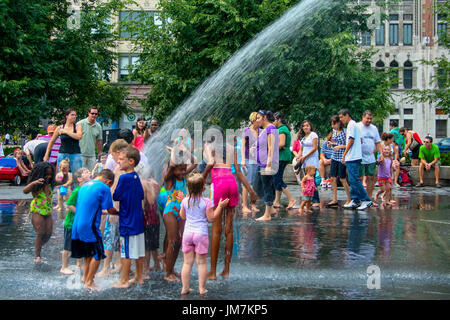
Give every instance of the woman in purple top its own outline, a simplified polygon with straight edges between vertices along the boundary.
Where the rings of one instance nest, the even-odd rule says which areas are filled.
[[[265,206],[265,210],[264,215],[255,221],[262,221],[271,220],[271,215],[273,213],[273,204],[275,197],[275,189],[273,179],[273,175],[277,173],[279,162],[279,145],[278,129],[272,124],[275,120],[274,116],[271,111],[259,110],[257,116],[257,123],[262,130],[257,140],[257,145],[256,149],[257,155],[257,160],[259,168],[258,175],[255,183],[254,188],[259,197],[264,200]]]
[[[257,178],[258,172],[258,165],[256,159],[256,149],[257,141],[259,134],[261,130],[257,122],[257,112],[252,112],[249,118],[251,125],[243,130],[241,138],[242,143],[241,146],[241,160],[242,158],[241,166],[247,168],[247,172],[246,177],[248,181],[253,186]],[[242,211],[245,215],[253,212],[259,212],[255,204],[252,204],[251,210],[248,206],[248,190],[243,186],[242,195],[242,202],[243,206]]]

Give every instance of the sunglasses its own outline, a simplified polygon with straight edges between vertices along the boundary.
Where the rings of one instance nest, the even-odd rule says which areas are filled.
[[[259,110],[258,113],[262,115],[267,115],[272,111],[268,110]]]
[[[94,115],[98,115],[98,113],[92,113],[92,112],[89,114]]]

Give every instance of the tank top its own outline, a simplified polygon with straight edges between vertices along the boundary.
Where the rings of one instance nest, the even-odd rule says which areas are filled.
[[[79,145],[79,140],[73,138],[66,134],[62,134],[60,135],[61,139],[61,146],[59,150],[59,153],[72,154],[80,154],[81,152]],[[74,123],[73,128],[73,132],[76,133],[76,126]],[[66,125],[63,125],[63,129],[64,127]]]
[[[144,145],[145,147],[144,137],[142,136],[137,136],[135,140],[134,145],[139,151],[143,151]]]

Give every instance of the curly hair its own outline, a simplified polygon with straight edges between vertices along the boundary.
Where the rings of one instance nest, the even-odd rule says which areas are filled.
[[[303,138],[305,135],[305,133],[303,129],[303,125],[306,123],[308,123],[310,125],[311,131],[312,132],[314,131],[313,127],[310,121],[306,120],[305,120],[301,123],[300,127],[297,137],[298,140],[304,139]]]
[[[40,162],[36,164],[35,165],[30,174],[28,178],[27,184],[28,184],[41,178],[46,179],[47,174],[47,170],[49,167],[52,171],[52,178],[50,182],[50,186],[52,190],[55,187],[56,183],[55,179],[56,171],[55,167],[51,164],[47,162]],[[31,191],[34,192],[38,192],[44,188],[45,184],[46,183],[42,184],[34,185]]]

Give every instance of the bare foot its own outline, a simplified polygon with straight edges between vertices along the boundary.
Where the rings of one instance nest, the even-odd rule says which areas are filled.
[[[392,204],[396,204],[396,202],[397,201],[393,200],[388,201]]]
[[[158,256],[158,258],[163,265],[163,270],[166,270],[166,265],[165,254],[162,254]]]
[[[206,294],[208,291],[209,290],[204,289],[200,289],[199,291],[200,295]]]
[[[191,288],[187,289],[189,290],[183,290],[182,288],[181,295],[185,295],[188,294],[194,290]]]
[[[143,280],[148,280],[151,278],[149,276],[144,274],[142,277]]]
[[[154,265],[154,266],[149,269],[151,270],[161,270],[161,266],[158,264],[156,265]]]
[[[128,283],[131,284],[136,284],[140,285],[144,284],[144,283],[143,279],[139,279],[133,278],[129,280]]]
[[[115,268],[111,270],[111,274],[114,274],[122,272],[121,271],[121,267],[119,268]]]
[[[216,274],[210,271],[207,275],[207,279],[214,280],[216,280],[217,279]]]
[[[251,208],[252,212],[260,212],[260,211],[256,206],[252,206],[252,210]]]
[[[34,262],[41,263],[39,262],[43,262],[42,258],[40,257],[35,257]]]
[[[294,200],[290,202],[289,202],[288,206],[285,208],[288,210],[293,208],[297,202],[298,201]]]
[[[243,213],[248,214],[252,212],[252,210],[247,207],[243,207],[242,210]]]
[[[375,202],[373,202],[372,206],[375,207],[379,207],[379,205]]]
[[[111,271],[108,269],[103,269],[95,276],[101,277],[105,277],[110,275]]]
[[[74,272],[68,268],[61,268],[60,271],[60,273],[67,275],[71,275],[75,273]]]
[[[225,271],[225,270],[223,271],[217,275],[222,276],[227,279],[229,278],[229,271]]]
[[[86,289],[90,290],[99,291],[101,290],[100,287],[99,287],[93,282],[89,285],[85,284],[84,287]]]
[[[128,281],[124,283],[120,281],[112,285],[112,287],[117,288],[129,288],[129,286],[130,286]]]
[[[267,221],[271,220],[271,216],[267,216],[263,215],[263,216],[255,220],[256,221]]]
[[[282,206],[278,203],[274,203],[273,206],[275,208],[279,208]]]
[[[319,207],[320,205],[320,203],[314,203],[313,202],[312,207]]]
[[[164,280],[165,280],[173,282],[178,282],[181,280],[173,273],[169,275],[166,275],[164,278]]]

